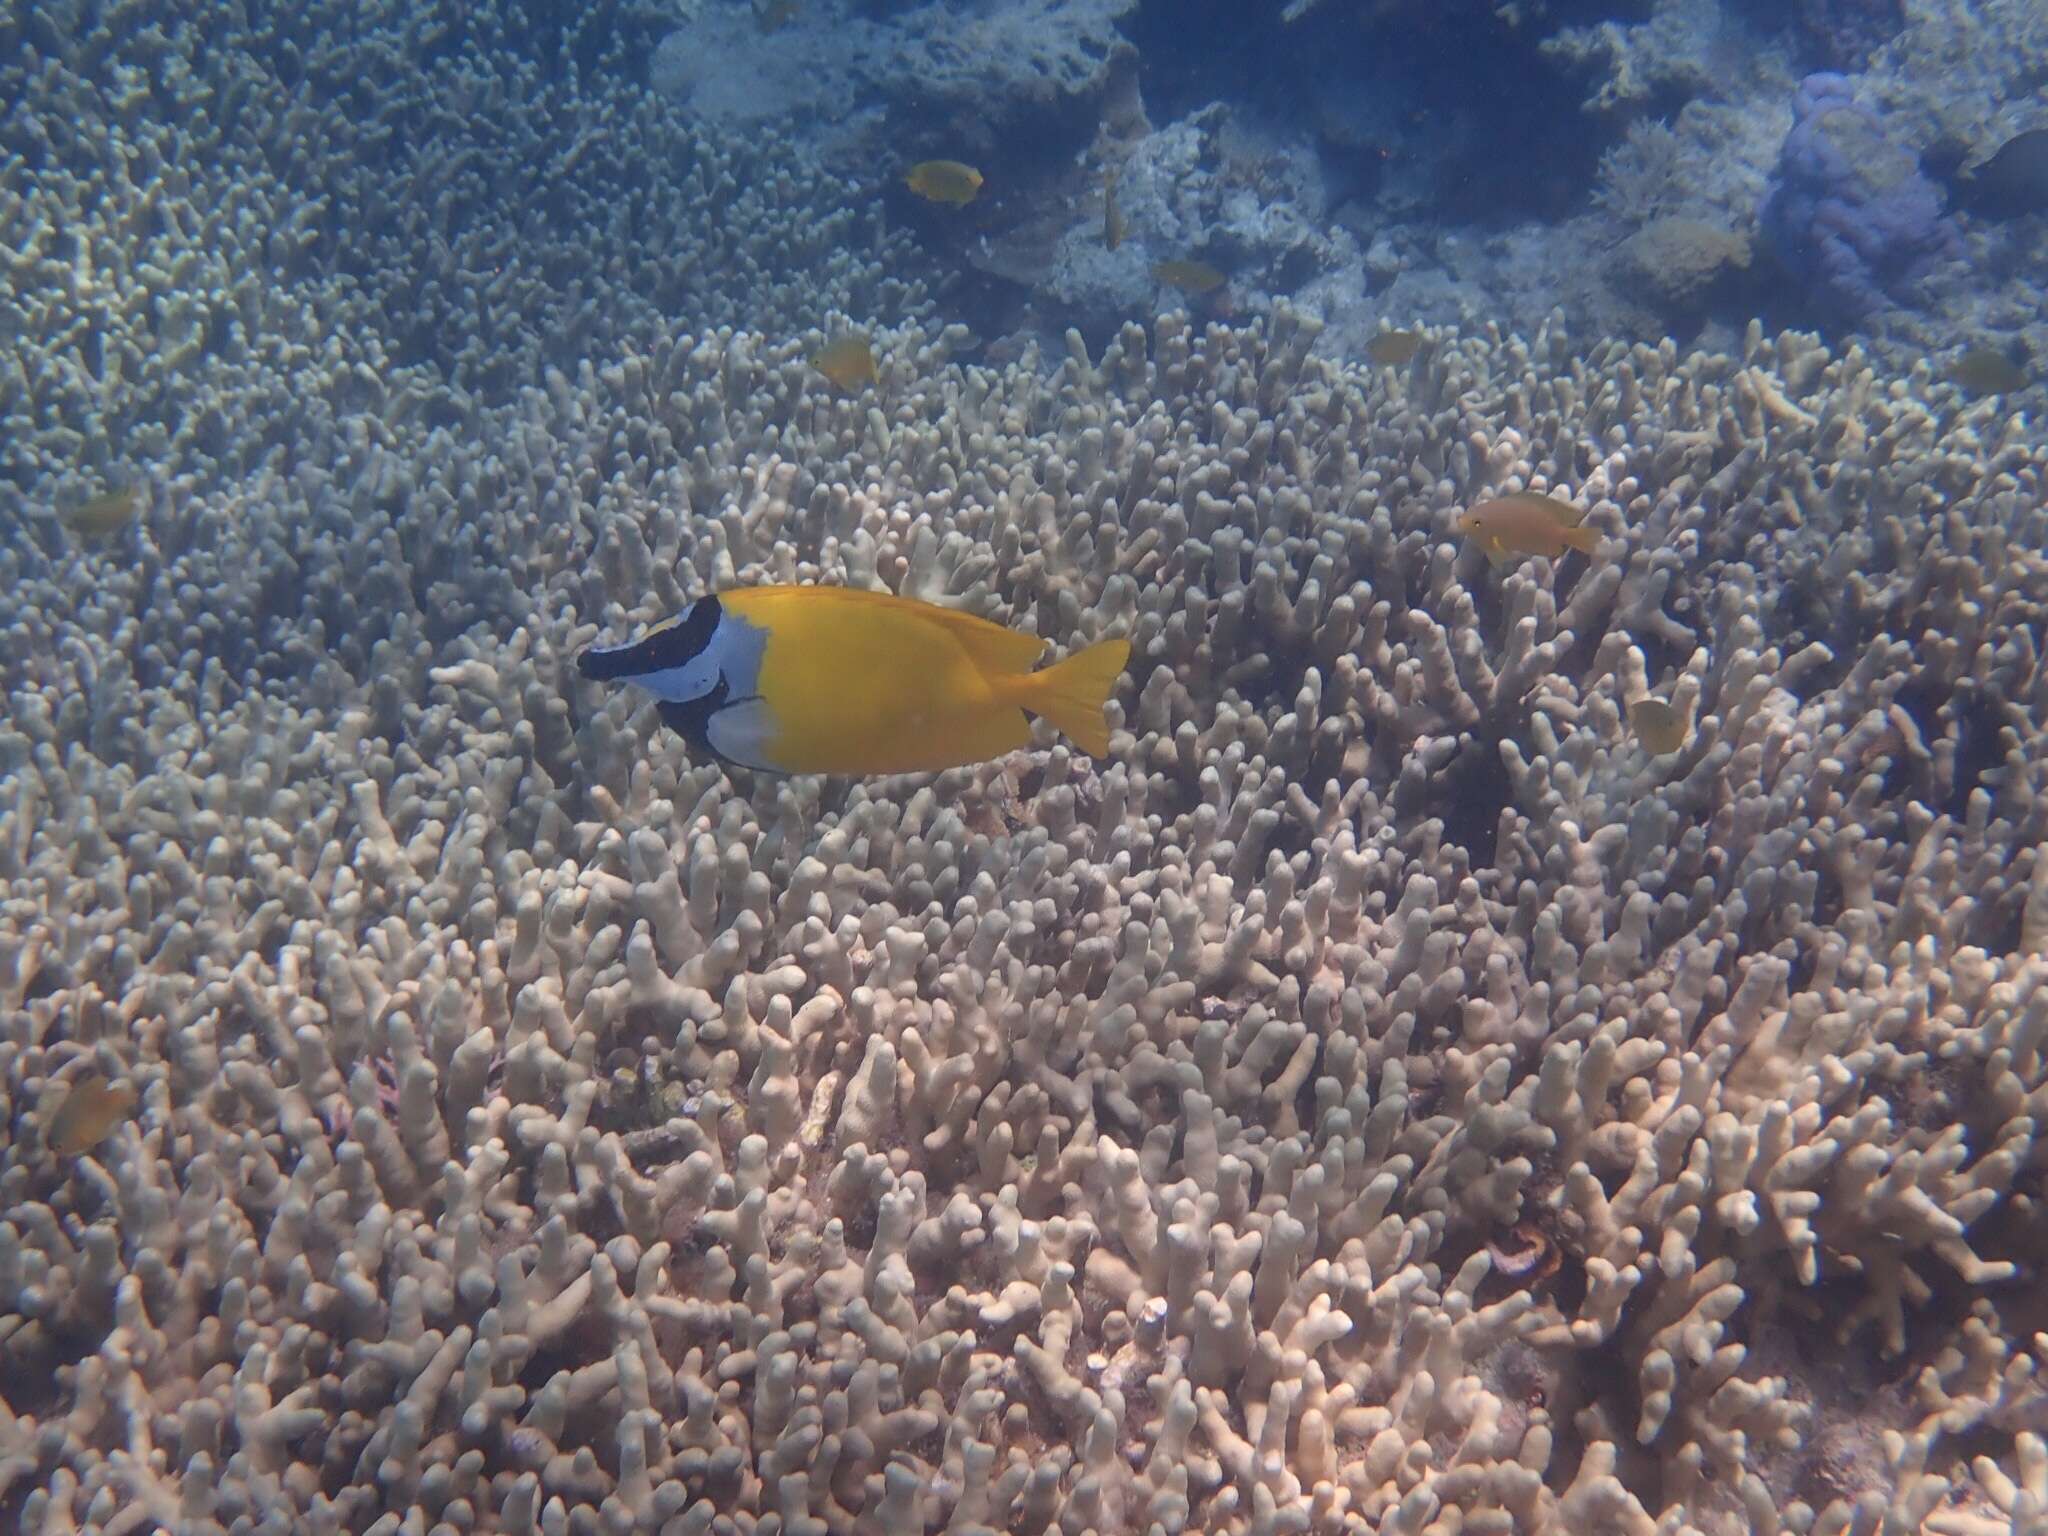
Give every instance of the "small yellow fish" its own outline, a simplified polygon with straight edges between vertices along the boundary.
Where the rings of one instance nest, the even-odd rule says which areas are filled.
[[[1688,737],[1688,723],[1680,711],[1668,702],[1645,695],[1626,706],[1630,727],[1641,744],[1653,755],[1662,755],[1679,751]]]
[[[1222,286],[1226,281],[1226,275],[1216,267],[1200,261],[1176,259],[1157,263],[1152,268],[1152,274],[1158,281],[1196,295],[1208,293]]]
[[[1115,197],[1117,171],[1113,168],[1103,171],[1104,216],[1103,237],[1106,249],[1113,252],[1119,248],[1125,236],[1125,223]]]
[[[878,375],[870,340],[865,333],[854,332],[835,340],[811,355],[807,362],[827,377],[836,388],[843,392],[852,392],[860,386],[876,382]]]
[[[1540,555],[1555,559],[1570,547],[1590,556],[1598,546],[1598,533],[1582,525],[1583,513],[1569,504],[1548,496],[1524,491],[1481,502],[1471,508],[1457,520],[1457,530],[1475,538],[1490,560],[1499,566],[1511,563],[1514,556]]]
[[[1042,716],[1093,756],[1109,750],[1106,701],[1129,660],[1130,644],[1122,638],[1104,640],[1042,670],[1033,670],[1048,642],[962,612],[884,593],[831,587],[763,586],[704,596],[633,642],[584,650],[576,660],[583,677],[634,684],[656,696],[661,720],[693,746],[734,763],[775,773],[857,775],[935,771],[995,759],[1030,744],[1029,714]]]
[[[929,160],[914,165],[906,175],[906,184],[913,193],[929,201],[956,207],[964,206],[973,201],[984,183],[983,174],[973,167],[954,160]]]
[[[1948,372],[1952,380],[1974,395],[2004,394],[2024,389],[2030,381],[2026,373],[2003,354],[1988,348],[1973,348],[1964,352]]]
[[[1366,350],[1373,363],[1389,366],[1400,366],[1410,361],[1420,348],[1423,338],[1421,331],[1387,331],[1377,334],[1368,342]]]
[[[141,494],[132,486],[105,491],[81,503],[59,512],[60,519],[71,532],[85,538],[105,538],[119,533],[135,522],[141,510]]]
[[[132,1111],[139,1095],[130,1083],[111,1085],[95,1070],[73,1080],[63,1100],[49,1120],[47,1138],[50,1148],[60,1156],[73,1157],[94,1148],[110,1134],[117,1123]]]

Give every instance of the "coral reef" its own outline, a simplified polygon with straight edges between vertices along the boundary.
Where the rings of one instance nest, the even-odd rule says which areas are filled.
[[[1908,20],[1904,0],[1804,0],[1795,7],[1791,18],[1803,55],[1829,70],[1863,69],[1873,54],[1904,31]]]
[[[2038,1410],[2032,1358],[1997,1312],[1998,1285],[2035,1232],[2045,866],[2040,450],[1939,392],[1928,405],[1793,336],[1694,362],[1644,348],[1574,359],[1561,336],[1432,343],[1406,371],[1368,380],[1304,360],[1311,335],[1281,314],[1269,337],[1162,322],[1045,374],[948,365],[945,335],[889,347],[894,418],[810,389],[799,344],[680,339],[468,424],[490,461],[413,422],[389,426],[396,453],[529,520],[508,529],[525,574],[448,644],[430,643],[402,559],[442,507],[401,512],[387,541],[356,465],[274,486],[261,513],[159,531],[177,600],[142,603],[142,573],[105,557],[12,555],[5,920],[6,1224],[8,1358],[57,1392],[10,1402],[10,1493],[31,1529],[133,1507],[193,1529],[706,1529],[716,1512],[749,1529],[1422,1529],[1436,1515],[1522,1531],[1847,1529],[1858,1498],[2029,1504],[2019,1463],[1956,1470],[1943,1449]],[[1074,639],[1125,628],[1142,647],[1112,761],[1087,766],[1062,750],[906,785],[751,784],[679,759],[623,701],[564,692],[572,649],[705,584],[815,575],[891,585]],[[1608,545],[1577,581],[1541,563],[1501,579],[1445,538],[1457,504],[1480,488],[1567,479]],[[1811,1310],[1822,1284],[1840,1336],[1910,1363],[1880,1450],[1814,1358],[1745,1342]],[[144,1091],[140,1122],[69,1165],[40,1148],[40,1103],[88,1060]],[[1646,760],[1620,706],[1654,687],[1695,722],[1679,754]],[[302,643],[347,575],[394,625]],[[150,665],[210,617],[250,666]],[[1937,485],[1948,505],[1925,538],[1904,535]]]
[[[2030,0],[1903,0],[1908,23],[1895,39],[1874,56],[1863,82],[1868,100],[1883,113],[1890,132],[1931,160],[1951,165],[1987,155],[2015,132],[2041,125],[2040,82],[2048,76],[2048,14]]]
[[[1128,74],[1133,50],[1116,25],[1138,0],[994,0],[864,8],[843,0],[794,5],[768,22],[754,0],[704,0],[661,40],[651,64],[652,78],[661,94],[696,117],[732,126],[767,121],[796,123],[836,161],[916,160],[936,154],[971,159],[999,156],[1017,180],[1032,159],[1088,143],[1119,70]]]
[[[540,231],[513,278],[463,253],[513,253],[522,172],[464,152],[421,101],[370,112],[358,7],[240,10],[176,35],[129,16],[60,16],[34,33],[37,90],[81,110],[75,140],[22,155],[19,203],[66,237],[29,246],[33,318],[9,381],[10,472],[0,481],[0,1529],[222,1533],[1577,1533],[2035,1530],[2048,1515],[2041,1330],[2021,1263],[2041,1250],[2048,1112],[2048,450],[2024,418],[1757,324],[1723,352],[1436,331],[1400,367],[1357,369],[1318,357],[1316,325],[1284,305],[1256,325],[1130,324],[1093,351],[976,363],[889,268],[890,245],[797,172],[708,138],[683,175],[729,212],[678,318],[652,298],[683,203],[579,265]],[[1108,757],[1039,750],[927,780],[771,781],[691,761],[625,693],[581,685],[570,657],[692,592],[759,580],[831,580],[951,602],[1066,643],[1129,633],[1137,650]],[[515,5],[466,7],[461,37],[400,33],[439,90],[545,77],[535,133],[608,117],[626,137],[640,89],[611,49],[644,34],[612,10],[575,38],[527,36]],[[429,335],[396,230],[318,246],[301,267],[251,254],[382,165],[339,118],[408,136],[441,286]],[[1453,531],[1476,496],[1530,488],[1582,507],[1601,547],[1498,571]],[[140,522],[112,547],[62,534],[49,504],[102,455],[162,453]],[[729,324],[736,273],[793,220],[844,219],[866,254],[823,254],[755,297],[770,333]],[[48,1143],[56,1105],[89,1072],[136,1089],[140,1108],[101,1145],[60,1157]],[[842,297],[865,307],[882,377],[872,392],[833,391],[805,362]],[[219,320],[124,395],[138,327],[173,310],[187,277]],[[177,147],[126,46],[166,39],[154,76],[224,143],[218,182]],[[1651,755],[1627,724],[1647,695],[1687,724],[1676,752]],[[243,72],[297,56],[309,89],[259,110]],[[146,168],[126,244],[93,233]],[[293,174],[263,182],[264,146],[290,142]],[[533,333],[493,321],[512,298],[535,303]],[[143,251],[134,268],[98,266],[101,247]]]
[[[1651,0],[1642,19],[1612,19],[1562,28],[1539,45],[1543,56],[1590,79],[1586,110],[1599,113],[1635,110],[1661,103],[1675,106],[1700,95],[1719,95],[1723,82],[1740,77],[1751,64],[1748,55],[1757,45],[1736,12],[1717,4],[1699,4],[1692,0]]]
[[[1681,216],[1652,219],[1616,249],[1611,264],[1619,284],[1645,294],[1662,314],[1677,316],[1698,312],[1715,289],[1750,266],[1751,252],[1749,239],[1720,226]]]
[[[337,430],[300,403],[329,393],[300,376],[344,371],[334,411],[405,416],[429,408],[415,371],[492,400],[659,335],[680,315],[704,326],[813,327],[837,310],[891,321],[929,310],[910,248],[762,134],[743,142],[695,134],[632,81],[627,18],[611,6],[582,7],[580,29],[526,55],[517,8],[467,7],[460,17],[386,0],[376,5],[218,7],[208,16],[145,26],[42,6],[0,25],[1,149],[21,170],[0,183],[0,231],[12,281],[0,299],[0,323],[14,343],[0,372],[0,471],[20,487],[51,476],[146,473],[165,483],[287,469],[306,438]],[[555,51],[585,60],[590,84],[564,72]],[[388,494],[401,494],[406,472],[392,459]],[[175,90],[176,108],[155,109],[153,91]]]
[[[1206,302],[1209,311],[1243,315],[1264,310],[1276,295],[1312,301],[1311,285],[1322,283],[1354,302],[1361,285],[1359,252],[1347,231],[1329,226],[1320,179],[1300,145],[1275,140],[1219,104],[1107,152],[1126,232],[1116,251],[1105,248],[1099,199],[1083,204],[1079,219],[1064,230],[1042,270],[1030,271],[999,243],[983,258],[1014,274],[1029,277],[1048,310],[1097,335],[1113,335],[1126,317],[1172,307],[1178,298],[1153,272],[1159,263],[1198,257],[1226,273],[1230,289]]]
[[[1958,252],[1957,238],[1944,216],[1944,195],[1922,172],[1914,154],[1889,136],[1877,114],[1857,101],[1851,83],[1843,76],[1821,72],[1803,80],[1793,101],[1794,122],[1782,148],[1774,184],[1761,211],[1761,225],[1779,258],[1812,285],[1815,298],[1854,319],[1882,308],[1937,256]]]
[[[1694,101],[1668,122],[1642,118],[1631,124],[1621,140],[1603,155],[1592,199],[1601,210],[1627,226],[1639,227],[1661,218],[1686,218],[1750,234],[1770,187],[1770,175],[1793,119],[1784,101],[1755,105]],[[1794,82],[1783,80],[1788,100]]]

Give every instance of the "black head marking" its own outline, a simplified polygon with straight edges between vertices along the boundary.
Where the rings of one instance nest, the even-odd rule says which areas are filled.
[[[718,597],[707,594],[691,604],[680,621],[648,633],[635,643],[618,647],[588,647],[577,656],[577,668],[582,675],[598,682],[635,677],[683,666],[708,647],[722,617]]]

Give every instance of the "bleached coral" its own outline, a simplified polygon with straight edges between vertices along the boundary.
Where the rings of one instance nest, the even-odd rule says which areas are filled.
[[[1916,149],[1953,162],[1987,157],[2016,132],[2040,126],[2039,82],[2048,71],[2048,17],[2027,0],[1902,0],[1908,23],[1895,40],[1877,54],[1861,84],[1895,127]]]
[[[906,246],[769,139],[725,140],[689,131],[666,106],[625,81],[635,32],[618,9],[589,6],[561,40],[597,78],[584,90],[521,54],[523,22],[490,6],[470,7],[461,22],[407,3],[347,5],[215,8],[210,22],[195,16],[72,18],[49,6],[7,23],[0,145],[17,169],[0,182],[0,248],[12,270],[0,317],[14,344],[0,367],[0,461],[18,488],[69,472],[219,481],[286,465],[346,416],[404,419],[433,409],[422,376],[491,401],[650,338],[683,314],[700,324],[817,325],[835,310],[891,320],[927,311]],[[296,382],[307,374],[335,376],[331,387]],[[406,489],[395,464],[389,495]]]
[[[880,19],[843,0],[797,5],[772,18],[751,0],[709,0],[660,41],[652,58],[651,77],[660,95],[698,117],[727,124],[800,122],[845,161],[921,158],[914,146],[929,139],[971,159],[999,155],[1004,166],[1018,165],[1022,145],[1048,139],[1087,140],[1109,87],[1134,73],[1135,51],[1117,27],[1136,0],[1012,0],[894,6]]]
[[[1564,27],[1542,41],[1539,49],[1546,57],[1587,74],[1593,84],[1585,104],[1589,111],[1606,112],[1636,109],[1657,99],[1685,101],[1695,97],[1718,95],[1724,83],[1754,67],[1759,41],[1744,25],[1739,13],[1720,6],[1701,6],[1686,0],[1651,0],[1641,19],[1608,19]]]
[[[1106,159],[1124,232],[1116,251],[1105,248],[1101,195],[1091,198],[1054,246],[1043,273],[1011,266],[1012,275],[1032,277],[1041,296],[1091,332],[1112,332],[1124,316],[1179,299],[1154,271],[1161,263],[1199,258],[1217,266],[1230,286],[1208,302],[1242,315],[1268,306],[1267,296],[1322,284],[1337,292],[1324,302],[1333,308],[1356,302],[1356,285],[1343,277],[1360,269],[1360,256],[1349,233],[1325,226],[1322,187],[1304,168],[1298,145],[1282,142],[1243,122],[1221,104],[1212,104],[1159,131],[1144,134]],[[1308,308],[1317,295],[1302,293],[1296,307]]]

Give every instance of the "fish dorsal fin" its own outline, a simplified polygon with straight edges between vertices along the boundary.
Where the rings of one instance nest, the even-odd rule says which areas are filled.
[[[744,616],[753,610],[772,626],[774,608],[784,602],[834,601],[893,613],[906,620],[921,620],[947,631],[982,670],[996,675],[1028,672],[1043,654],[1049,642],[962,611],[877,590],[836,587],[784,587],[739,589],[720,596]]]
[[[1502,499],[1521,503],[1544,510],[1557,519],[1562,526],[1569,528],[1581,525],[1587,516],[1587,511],[1560,497],[1544,493],[1524,490],[1512,493]]]

